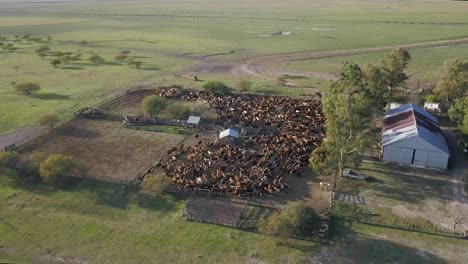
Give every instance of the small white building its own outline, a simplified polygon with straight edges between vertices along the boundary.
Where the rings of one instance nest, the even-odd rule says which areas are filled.
[[[201,118],[202,117],[196,116],[189,116],[188,121],[187,119],[187,124],[189,124],[191,126],[198,126],[200,122]]]
[[[446,169],[449,161],[450,153],[444,136],[438,122],[437,118],[414,104],[406,104],[386,112],[383,121],[383,135],[382,139],[383,161],[392,162],[422,167]]]
[[[234,129],[230,128],[221,132],[220,131],[219,139],[228,138],[229,142],[236,138],[239,138],[240,134],[239,131],[238,131]]]

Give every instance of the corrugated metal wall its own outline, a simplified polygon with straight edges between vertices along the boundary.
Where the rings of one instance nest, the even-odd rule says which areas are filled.
[[[448,163],[449,155],[443,152],[438,152],[409,148],[398,147],[391,145],[389,145],[384,147],[383,161],[400,163],[401,164],[413,165],[417,166],[426,167],[446,169]]]

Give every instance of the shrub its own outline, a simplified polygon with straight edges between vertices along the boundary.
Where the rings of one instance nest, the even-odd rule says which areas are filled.
[[[320,218],[311,207],[307,206],[304,202],[291,202],[286,207],[284,211],[275,213],[266,219],[262,219],[258,225],[258,229],[260,233],[282,237],[306,236],[311,233],[316,226],[320,223]]]
[[[93,55],[89,57],[89,59],[92,63],[97,64],[101,64],[105,62],[105,61],[101,56],[97,55]]]
[[[191,113],[192,112],[189,104],[185,103],[174,103],[167,106],[167,112],[169,116],[169,118],[183,119],[187,119]]]
[[[225,84],[223,82],[217,81],[209,81],[203,85],[203,89],[206,91],[207,91],[220,94],[225,94],[230,92],[230,88]]]
[[[167,103],[165,99],[155,95],[151,95],[144,98],[142,104],[143,112],[153,117],[157,116],[160,112],[162,110],[166,107]]]
[[[30,82],[21,82],[19,83],[14,83],[14,87],[16,91],[25,95],[31,95],[32,93],[40,90],[40,85],[36,83]]]
[[[42,126],[47,126],[51,128],[55,127],[59,122],[60,120],[57,115],[46,115],[42,117],[41,117],[39,121],[39,124]]]
[[[162,174],[157,174],[159,175],[150,175],[145,177],[141,185],[143,192],[154,195],[161,195],[164,191],[168,189],[171,184],[171,182],[170,178]]]
[[[38,53],[43,53],[48,51],[51,49],[47,46],[45,45],[43,46],[42,46],[36,49],[35,51]]]
[[[76,161],[71,157],[66,156],[61,154],[54,154],[49,156],[46,160],[41,163],[39,170],[41,178],[47,182],[54,183],[59,183],[67,177],[74,176],[78,176],[82,174],[82,170]]]
[[[0,152],[0,167],[11,168],[16,168],[16,165],[19,159],[19,157],[18,153],[12,151],[9,151],[5,152]]]
[[[43,152],[40,151],[32,153],[29,157],[29,161],[31,162],[32,166],[38,170],[39,170],[41,163],[45,161],[49,156],[49,154],[44,152]]]

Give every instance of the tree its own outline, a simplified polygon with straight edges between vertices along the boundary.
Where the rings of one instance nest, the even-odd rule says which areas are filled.
[[[57,115],[46,115],[42,117],[41,117],[39,121],[39,124],[42,126],[46,126],[50,128],[54,128],[59,122],[60,120]]]
[[[83,47],[88,45],[88,41],[84,40],[82,40],[82,42],[81,40],[79,44]]]
[[[73,59],[72,55],[67,54],[63,56],[59,59],[65,64],[68,64],[69,62],[73,60]]]
[[[250,81],[246,80],[241,80],[238,85],[238,89],[242,92],[250,91],[252,87],[252,83]]]
[[[125,50],[121,51],[121,54],[127,56],[131,53],[129,50]]]
[[[139,60],[132,60],[134,59],[128,61],[128,65],[129,65],[133,68],[139,69],[141,65],[143,62]]]
[[[154,195],[160,195],[164,193],[169,187],[171,184],[171,179],[162,174],[159,174],[155,175],[149,175],[145,177],[141,185],[143,192]]]
[[[460,130],[463,134],[468,135],[468,96],[465,96],[459,100],[453,105],[451,107],[448,112],[449,116],[452,121],[456,122]]]
[[[90,56],[89,59],[92,63],[97,64],[101,64],[105,62],[105,60],[100,56],[95,54],[95,55]]]
[[[31,95],[32,93],[40,90],[40,85],[36,83],[28,82],[21,82],[19,83],[14,83],[13,85],[16,91],[25,95]]]
[[[51,154],[46,160],[41,163],[39,171],[41,178],[47,182],[54,183],[60,182],[62,180],[66,177],[79,176],[82,174],[82,170],[75,160],[71,157],[60,154]]]
[[[72,56],[71,57],[71,61],[72,59],[73,63],[76,63],[76,61],[80,60],[82,56],[82,55],[81,53],[77,53]]]
[[[55,67],[53,68],[57,68],[58,65],[62,63],[63,62],[59,59],[54,59],[49,63]]]
[[[435,233],[437,226],[438,225],[442,222],[443,218],[443,212],[444,204],[440,199],[436,198],[428,198],[430,199],[423,200],[421,209],[422,209],[422,216],[433,224],[433,231],[431,232]]]
[[[49,51],[50,50],[49,46],[43,45],[45,46],[42,46],[36,49],[35,52],[38,53],[44,53]]]
[[[383,60],[381,61],[382,65],[382,71],[385,77],[387,86],[390,90],[390,98],[392,98],[394,90],[395,89],[403,84],[409,78],[404,71],[405,71],[411,58],[409,52],[401,48],[397,48],[386,54]]]
[[[166,101],[165,99],[155,95],[151,95],[144,98],[142,103],[142,107],[144,112],[152,117],[156,117],[158,113],[166,107]]]
[[[333,182],[334,186],[336,182],[336,175],[341,175],[344,169],[349,163],[357,161],[361,153],[367,142],[369,129],[370,117],[372,113],[369,100],[363,91],[363,74],[358,66],[344,62],[340,79],[330,85],[326,91],[322,101],[324,114],[327,118],[325,123],[326,139],[320,147],[314,151],[310,159],[311,165],[314,170],[326,173],[331,173],[334,175]]]
[[[17,73],[20,68],[20,66],[16,65],[12,67]]]
[[[364,72],[365,84],[365,88],[367,93],[370,97],[370,99],[374,101],[379,107],[384,107],[386,104],[389,96],[389,92],[387,88],[386,81],[383,71],[380,67],[368,64]]]
[[[465,205],[460,203],[454,202],[445,205],[444,208],[444,219],[445,217],[444,222],[448,225],[449,225],[452,232],[452,238],[455,234],[456,230],[459,225],[464,223],[468,224],[467,218],[468,216],[468,207]]]
[[[9,53],[10,53],[16,50],[16,49],[13,44],[9,43],[9,44],[2,46],[3,51]]]
[[[38,56],[42,59],[44,59],[45,56],[46,58],[47,54],[48,53],[42,52],[37,54],[39,55]]]
[[[48,42],[51,42],[53,40],[52,36],[49,35],[46,37]]]
[[[468,61],[457,58],[458,59],[452,59],[445,61],[440,71],[437,83],[435,88],[433,92],[440,98],[438,99],[446,100],[450,102],[454,102],[459,99],[463,97],[468,91]]]
[[[19,156],[18,153],[11,151],[8,151],[4,152],[0,152],[0,167],[9,168],[16,168],[16,165],[19,160]]]
[[[225,94],[230,92],[230,88],[227,85],[220,81],[209,81],[203,85],[203,89],[206,91],[212,92],[214,93]]]
[[[125,60],[126,58],[127,60],[127,55],[121,54],[120,54],[116,56],[115,59],[116,61],[121,62]]]

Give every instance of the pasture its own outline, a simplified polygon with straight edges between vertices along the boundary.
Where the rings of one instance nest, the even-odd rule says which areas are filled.
[[[467,3],[462,1],[445,1],[419,0],[379,4],[365,0],[357,0],[347,3],[332,1],[309,1],[297,0],[284,3],[280,1],[237,1],[233,3],[214,4],[210,1],[149,1],[141,0],[132,2],[100,0],[96,1],[82,1],[78,6],[69,2],[0,1],[0,35],[11,39],[16,35],[31,34],[38,37],[52,36],[53,40],[49,45],[52,51],[73,52],[82,51],[83,59],[75,63],[54,68],[50,65],[51,56],[42,60],[34,51],[40,45],[16,44],[18,51],[11,53],[0,52],[1,67],[0,82],[0,134],[36,123],[37,116],[54,113],[69,113],[83,106],[96,103],[105,96],[142,82],[160,84],[179,84],[195,88],[202,84],[174,78],[175,73],[194,74],[192,65],[200,64],[202,73],[200,77],[205,80],[222,79],[234,87],[240,79],[247,78],[255,83],[255,91],[279,94],[304,95],[321,89],[328,83],[317,76],[306,82],[300,81],[296,87],[284,87],[276,80],[284,73],[273,63],[267,64],[275,70],[268,71],[244,70],[242,63],[245,59],[260,55],[294,52],[376,47],[427,41],[465,36],[468,28],[468,19],[465,12]],[[415,76],[424,80],[432,80],[435,66],[440,65],[444,59],[465,54],[466,46],[421,50],[414,57],[410,69]],[[15,81],[35,81],[42,85],[42,92],[35,97],[27,97],[16,94],[9,83]],[[294,68],[303,72],[318,71],[334,72],[341,59],[335,59],[332,66],[315,65],[315,61],[294,63]],[[144,62],[140,70],[115,62],[114,57],[124,49],[130,50],[133,56]],[[100,65],[92,65],[87,59],[92,54],[101,55],[107,62]],[[357,57],[356,62],[366,63],[375,61],[374,55]],[[290,31],[291,36],[271,36],[277,31]],[[78,45],[83,39],[90,43],[85,46]],[[221,66],[234,63],[234,68]],[[429,60],[431,67],[424,66]]]
[[[446,59],[468,55],[468,1],[412,0],[377,2],[368,0],[336,1],[279,0],[233,1],[193,0],[148,0],[20,1],[0,0],[0,35],[7,38],[1,42],[17,47],[12,53],[0,49],[0,135],[22,129],[18,136],[37,127],[39,117],[50,114],[66,117],[86,106],[95,106],[134,86],[151,87],[174,84],[198,90],[206,81],[221,80],[236,89],[238,82],[245,79],[252,82],[251,93],[268,95],[286,95],[306,100],[329,84],[345,59],[360,64],[377,63],[383,56],[382,48],[389,46],[422,43],[410,50],[412,58],[408,71],[414,81],[429,83],[434,82],[437,69]],[[53,263],[380,263],[464,263],[467,257],[465,241],[348,222],[339,223],[333,227],[334,236],[327,245],[306,240],[282,239],[254,233],[257,220],[272,212],[254,206],[199,200],[188,208],[209,215],[214,207],[214,217],[230,216],[244,230],[187,221],[182,217],[189,198],[183,194],[148,195],[133,187],[76,178],[61,188],[26,181],[11,170],[0,169],[0,262]],[[200,147],[200,162],[210,162],[239,149],[219,144],[221,150],[212,158],[209,150],[214,145],[198,143],[216,139],[218,134],[211,131],[188,136],[124,128],[120,122],[76,119],[22,149],[23,157],[37,151],[69,155],[79,161],[93,178],[115,178],[126,181],[145,170],[177,144]],[[419,201],[430,196],[451,200],[450,182],[445,174],[384,164],[363,163],[361,170],[375,180],[350,194],[364,198],[369,208],[390,217],[392,206],[403,205],[411,210],[417,208]],[[319,182],[329,180],[313,173],[308,168],[293,168],[295,173],[285,178],[288,188],[277,193],[267,195],[275,202],[304,201],[318,211],[329,206],[329,193],[319,189]],[[135,97],[122,104],[105,109],[112,112],[141,114],[140,97]],[[18,94],[11,84],[23,81],[38,82],[42,90],[29,96]],[[82,53],[82,59],[53,66],[51,61],[60,57],[53,52]],[[125,49],[134,59],[142,61],[141,68],[134,68],[115,59]],[[45,44],[13,40],[26,34],[42,38],[52,36]],[[263,138],[272,156],[287,151]],[[41,58],[35,50],[44,45],[51,47],[46,57]],[[303,133],[311,128],[297,120],[293,128]],[[231,115],[238,119],[247,107],[241,104]],[[105,62],[93,63],[88,59],[93,55],[100,55]],[[293,155],[284,155],[289,163],[301,160]],[[440,40],[448,41],[428,47],[424,45]],[[189,75],[197,75],[202,81],[189,80]],[[359,55],[350,55],[353,49],[362,49]],[[220,102],[220,110],[226,111],[226,102]],[[178,161],[189,157],[188,149]],[[249,144],[260,144],[256,139],[250,139]],[[272,35],[279,31],[291,34]],[[239,168],[239,160],[231,163]],[[188,161],[181,166],[191,166]]]

